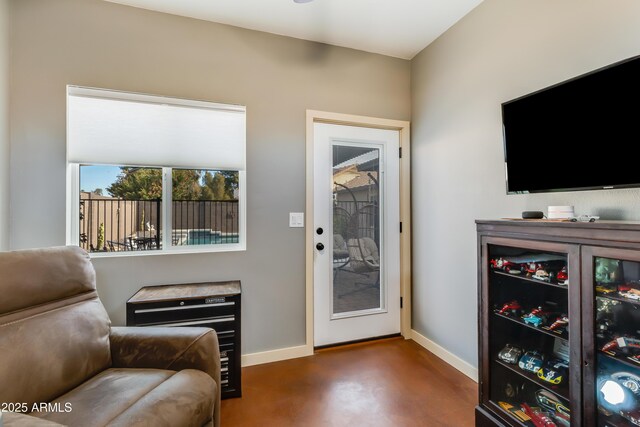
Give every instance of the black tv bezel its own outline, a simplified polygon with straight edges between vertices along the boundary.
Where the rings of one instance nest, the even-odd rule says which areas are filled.
[[[505,177],[506,195],[520,195],[546,193],[565,192],[580,191],[622,189],[635,188],[640,187],[640,182],[631,184],[613,185],[608,185],[583,187],[558,188],[538,190],[509,191],[509,176],[507,160],[507,149],[506,134],[504,122],[504,107],[509,104],[547,91],[557,87],[583,78],[624,64],[635,60],[640,59],[640,55],[636,55],[582,74],[552,85],[502,103],[501,106],[502,130],[503,148],[504,157]]]

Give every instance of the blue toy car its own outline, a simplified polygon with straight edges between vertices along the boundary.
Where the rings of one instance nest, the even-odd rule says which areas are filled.
[[[541,369],[544,363],[544,356],[538,351],[532,350],[534,351],[528,351],[519,359],[518,365],[522,370],[531,372],[536,373]]]
[[[530,312],[526,315],[522,317],[524,323],[532,325],[536,327],[539,327],[547,322],[548,318],[552,313],[543,309],[542,307],[537,307]]]

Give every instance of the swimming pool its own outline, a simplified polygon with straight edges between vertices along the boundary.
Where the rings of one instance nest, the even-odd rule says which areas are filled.
[[[239,236],[235,234],[216,232],[209,230],[188,230],[186,241],[184,241],[183,245],[197,245],[220,244],[239,243]]]

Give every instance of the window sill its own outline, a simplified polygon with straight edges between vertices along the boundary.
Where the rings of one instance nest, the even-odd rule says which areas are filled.
[[[108,258],[123,258],[130,257],[151,256],[170,255],[191,254],[214,253],[237,252],[246,251],[246,246],[242,244],[232,244],[230,245],[220,245],[201,247],[182,247],[165,250],[149,250],[109,252],[90,252],[89,254],[91,259]]]

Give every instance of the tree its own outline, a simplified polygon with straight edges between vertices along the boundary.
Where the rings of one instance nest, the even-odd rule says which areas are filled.
[[[112,196],[130,200],[154,200],[162,198],[162,170],[158,169],[129,167],[121,167],[121,171],[114,183],[106,189]]]
[[[191,169],[173,169],[172,182],[172,188],[173,200],[227,200],[234,199],[234,194],[238,187],[238,172],[230,171],[207,171]],[[121,167],[120,173],[113,184],[106,189],[111,196],[129,200],[156,200],[162,198],[162,169],[155,168]]]
[[[233,189],[229,188],[227,182],[227,178],[222,172],[218,171],[212,173],[206,170],[203,180],[201,196],[201,200],[228,200],[233,198]]]
[[[188,169],[174,169],[172,178],[173,184],[172,192],[173,194],[173,200],[199,200],[201,193],[201,188],[200,181],[202,172],[198,170]]]
[[[227,199],[235,199],[234,194],[237,189],[239,184],[238,181],[239,177],[239,173],[235,171],[219,171],[218,174],[220,174],[224,177],[225,181],[225,191],[227,195]]]
[[[92,192],[95,194],[101,196],[103,195],[103,189],[101,188],[97,188]]]
[[[100,222],[98,230],[97,243],[97,248],[95,248],[99,251],[104,249],[105,244],[105,228],[104,223]]]

